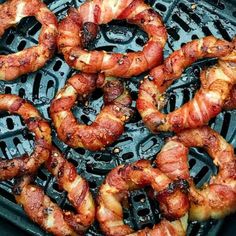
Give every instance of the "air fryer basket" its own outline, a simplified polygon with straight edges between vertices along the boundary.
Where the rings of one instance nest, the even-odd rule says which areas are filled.
[[[148,0],[153,8],[162,15],[168,31],[169,39],[165,49],[165,57],[174,50],[179,49],[182,44],[196,38],[211,35],[229,40],[236,34],[236,1],[206,0],[202,1],[172,0]],[[92,193],[96,196],[97,191],[105,176],[110,170],[120,164],[133,162],[141,158],[148,159],[153,159],[164,143],[164,139],[169,134],[153,135],[144,126],[137,112],[127,126],[125,132],[118,141],[104,151],[96,152],[91,152],[80,148],[75,150],[68,147],[57,139],[57,135],[53,131],[53,142],[77,168],[79,173],[88,180]],[[16,94],[27,99],[35,104],[45,118],[49,119],[48,110],[51,101],[59,89],[64,85],[66,80],[75,72],[66,64],[61,55],[57,54],[44,68],[34,73],[23,76],[12,82],[0,81],[0,93]],[[140,50],[147,39],[147,35],[137,27],[123,22],[114,21],[106,25],[101,26],[101,30],[94,43],[90,45],[90,49],[97,48],[118,52],[133,51]],[[28,131],[19,117],[0,112],[0,157],[10,159],[32,151],[34,143],[32,135]],[[169,101],[164,112],[169,112],[175,109],[192,98],[199,85],[199,73],[202,68],[216,62],[213,58],[195,63],[187,69],[179,80],[171,86],[168,91]],[[155,224],[161,217],[158,210],[158,204],[149,199],[143,189],[130,193],[130,209],[124,209],[125,222],[138,229]],[[18,51],[36,44],[41,26],[32,16],[22,20],[16,28],[8,29],[0,41],[0,55]],[[39,235],[49,235],[28,219],[21,207],[17,205],[11,192],[13,181],[0,182],[0,216],[24,230],[26,234]],[[218,171],[207,154],[198,149],[192,148],[189,157],[190,170],[195,182],[199,186],[208,181],[211,175]],[[210,126],[220,133],[230,143],[236,147],[236,110],[232,111],[223,111],[214,119],[210,121]],[[71,209],[70,205],[66,198],[66,193],[59,189],[55,180],[45,169],[41,167],[36,180],[37,184],[43,187],[47,195],[65,209]],[[85,106],[80,104],[74,108],[74,113],[78,119],[86,124],[90,124],[98,113],[102,104],[102,94],[97,90]],[[225,220],[212,220],[205,222],[190,222],[188,229],[188,235],[217,235],[222,225]],[[66,16],[67,9],[71,6],[77,7],[85,0],[45,0],[49,7],[60,20]],[[145,76],[141,75],[136,78],[129,79],[126,83],[132,93],[134,107],[140,80]],[[102,235],[96,222],[85,235]],[[236,221],[236,214],[232,218]]]

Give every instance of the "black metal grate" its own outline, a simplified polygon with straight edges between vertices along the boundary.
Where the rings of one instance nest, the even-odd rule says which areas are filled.
[[[229,40],[236,34],[236,1],[207,0],[203,1],[165,0],[148,0],[154,9],[162,15],[169,33],[169,39],[165,49],[165,57],[185,42],[211,34],[215,36]],[[54,142],[66,155],[69,160],[76,166],[79,173],[88,180],[92,192],[95,196],[98,188],[107,173],[113,168],[120,164],[133,162],[141,158],[148,159],[153,159],[164,143],[165,135],[152,135],[144,126],[137,112],[127,127],[125,132],[116,143],[109,147],[105,151],[93,153],[83,149],[74,150],[59,141],[53,132]],[[6,82],[0,81],[0,93],[9,93],[16,94],[33,102],[45,118],[49,119],[48,110],[51,101],[57,92],[74,72],[64,61],[61,55],[56,54],[54,58],[42,69],[35,73],[23,76],[13,82]],[[101,30],[94,43],[89,47],[122,52],[129,51],[135,51],[141,49],[148,36],[136,26],[114,21],[107,25],[101,26]],[[32,151],[33,143],[33,137],[27,131],[19,116],[11,116],[5,113],[0,113],[0,156],[7,159]],[[168,112],[175,109],[192,98],[199,85],[198,75],[201,69],[215,62],[214,58],[197,62],[186,70],[181,78],[168,89],[169,101],[164,111]],[[132,207],[124,210],[124,217],[126,222],[136,229],[154,225],[160,218],[157,204],[148,198],[145,190],[133,191],[129,199]],[[20,22],[16,29],[11,28],[6,31],[0,42],[0,54],[18,51],[36,44],[41,25],[32,17],[27,17]],[[14,199],[11,193],[12,181],[0,182],[0,216],[9,220],[29,234],[36,235],[48,235],[30,221],[19,206],[15,204]],[[189,164],[195,183],[199,186],[209,180],[211,175],[217,171],[211,160],[206,154],[197,149],[191,149],[189,157]],[[223,135],[236,148],[236,111],[228,111],[221,113],[210,122],[211,127]],[[64,208],[70,208],[65,192],[59,190],[55,180],[43,167],[39,172],[36,181],[54,201]],[[86,106],[75,106],[74,113],[78,119],[87,124],[91,123],[102,106],[102,94],[97,90]],[[223,221],[194,222],[190,223],[188,229],[188,235],[216,235]],[[57,16],[59,20],[65,17],[67,9],[71,6],[77,7],[84,1],[68,0],[61,1],[45,0],[49,7]],[[143,74],[126,82],[133,99],[137,99],[137,90],[139,86],[139,82]],[[87,235],[102,235],[96,222],[88,231]]]

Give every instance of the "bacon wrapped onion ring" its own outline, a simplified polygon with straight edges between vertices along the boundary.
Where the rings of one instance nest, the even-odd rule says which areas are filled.
[[[100,188],[97,200],[98,204],[97,212],[96,214],[101,228],[105,235],[113,236],[134,235],[174,235],[178,236],[185,235],[186,227],[187,227],[186,216],[179,220],[172,221],[162,220],[160,224],[155,225],[153,229],[146,228],[142,230],[135,232],[129,226],[124,224],[123,219],[123,214],[121,202],[127,199],[128,195],[128,191],[130,191],[150,185],[157,193],[157,198],[159,201],[161,210],[163,211],[165,216],[172,219],[182,217],[188,210],[189,202],[185,191],[187,186],[180,180],[177,181],[173,184],[171,179],[170,179],[158,169],[152,167],[149,161],[145,160],[142,160],[131,164],[119,166],[112,170],[107,176],[104,182]]]
[[[174,52],[165,60],[163,65],[157,67],[151,70],[150,74],[143,82],[140,87],[137,103],[137,108],[145,124],[152,132],[165,131],[173,131],[177,132],[183,129],[199,127],[206,123],[220,112],[230,94],[232,88],[236,81],[235,77],[236,63],[236,55],[235,57],[236,48],[235,44],[236,40],[232,43],[209,36],[201,39],[192,41],[183,46],[180,50]],[[206,57],[222,57],[226,56],[225,58],[221,58],[216,66],[204,70],[201,75],[202,86],[197,92],[192,100],[188,102],[178,109],[166,115],[160,112],[164,104],[163,101],[163,94],[175,79],[179,78],[185,68],[197,60]]]
[[[75,148],[82,147],[94,151],[99,150],[112,143],[123,133],[125,123],[131,115],[132,111],[130,107],[132,100],[128,92],[121,81],[112,77],[105,77],[101,74],[98,75],[81,73],[73,76],[68,80],[66,85],[60,90],[51,104],[50,110],[50,114],[57,132],[59,138],[71,147]],[[77,99],[85,97],[93,91],[96,87],[101,88],[104,93],[104,104],[105,104],[100,113],[92,124],[87,126],[78,123],[71,110]]]
[[[170,138],[156,158],[157,167],[170,178],[174,180],[181,178],[189,181],[190,185],[189,200],[190,198],[190,210],[189,214],[190,220],[206,220],[210,218],[218,219],[236,211],[236,158],[233,147],[229,144],[216,132],[207,126],[196,129],[190,129],[179,133],[174,137]],[[201,147],[209,154],[215,164],[218,166],[219,170],[217,175],[212,177],[209,184],[204,185],[202,189],[196,188],[193,182],[190,178],[190,174],[188,168],[188,149],[191,147]]]
[[[162,62],[163,56],[163,50],[167,37],[166,29],[165,28],[158,13],[153,10],[142,0],[123,0],[115,1],[111,0],[103,1],[94,0],[92,1],[87,1],[77,9],[71,9],[68,11],[68,15],[59,25],[58,48],[63,54],[67,63],[74,68],[84,72],[91,73],[103,72],[108,76],[127,78],[137,75],[158,65]],[[89,41],[95,38],[98,30],[98,25],[107,23],[115,19],[122,20],[126,20],[130,23],[135,24],[148,33],[149,40],[143,48],[143,51],[135,52],[131,52],[123,54],[119,53],[113,53],[102,51],[90,51],[83,49]]]
[[[36,108],[25,100],[15,95],[0,95],[0,111],[6,111],[11,114],[15,114],[20,115],[23,119],[29,130],[31,132],[35,135],[35,148],[33,152],[30,156],[26,155],[19,158],[15,158],[11,160],[0,160],[0,180],[5,180],[9,179],[25,174],[29,174],[33,173],[47,160],[50,155],[51,149],[51,129],[47,121],[43,119]]]
[[[31,184],[32,180],[30,176],[23,176],[15,186],[13,190],[17,203],[21,204],[29,217],[46,231],[58,236],[72,235],[70,236],[82,235],[94,221],[95,213],[95,207],[93,199],[88,186],[87,182],[78,175],[75,167],[63,157],[59,151],[53,148],[51,156],[46,163],[46,166],[51,173],[56,177],[59,187],[68,192],[67,198],[72,204],[76,210],[76,214],[70,211],[64,211],[56,204],[51,201],[49,197],[45,194],[41,188],[35,185]]]
[[[35,71],[44,66],[45,64],[52,56],[56,47],[56,40],[58,32],[57,27],[57,20],[55,16],[46,6],[46,5],[39,0],[9,0],[4,3],[0,5],[0,36],[2,36],[5,30],[10,27],[15,25],[23,18],[27,16],[35,16],[38,21],[42,24],[41,32],[39,36],[39,41],[38,45],[24,50],[19,52],[7,55],[0,55],[0,80],[12,80],[24,74]]]

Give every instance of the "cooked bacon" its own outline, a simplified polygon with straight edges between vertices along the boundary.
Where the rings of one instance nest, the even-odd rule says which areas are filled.
[[[59,25],[58,49],[62,52],[67,63],[74,68],[89,73],[103,72],[105,75],[126,78],[141,74],[141,73],[158,65],[162,62],[163,56],[163,50],[167,37],[166,30],[158,13],[151,9],[149,5],[145,4],[143,0],[124,0],[116,1],[112,0],[102,1],[95,0],[91,1],[87,1],[77,9],[71,9],[68,11],[68,15]],[[144,46],[142,51],[125,53],[126,54],[92,50],[94,51],[89,51],[84,48],[90,41],[96,37],[98,30],[98,25],[107,23],[115,19],[126,20],[130,23],[138,25],[142,29],[148,33],[149,40]]]
[[[183,46],[180,50],[174,52],[165,60],[163,65],[157,67],[151,70],[150,74],[143,82],[140,87],[137,103],[137,108],[145,124],[152,132],[165,131],[173,131],[178,132],[183,129],[188,128],[193,128],[201,126],[207,123],[210,119],[214,117],[221,111],[224,104],[229,96],[232,87],[235,83],[235,70],[236,66],[235,48],[236,40],[232,43],[209,36],[201,39],[192,41]],[[163,106],[164,97],[163,96],[167,88],[172,84],[175,79],[179,78],[185,68],[197,60],[206,57],[222,57],[228,55],[230,56],[220,59],[216,66],[209,68],[201,73],[202,86],[197,92],[192,100],[188,102],[178,109],[166,115],[160,112]],[[204,86],[204,80],[206,84]]]
[[[60,188],[66,191],[68,199],[75,209],[76,213],[69,211],[63,211],[57,204],[52,202],[48,196],[44,192],[41,188],[31,183],[32,179],[28,176],[24,176],[14,187],[13,192],[15,196],[17,203],[22,205],[25,211],[30,218],[48,232],[58,236],[72,235],[84,235],[84,233],[93,222],[95,215],[95,207],[93,199],[86,181],[78,175],[75,167],[63,157],[61,153],[57,149],[53,148],[52,153],[45,165],[56,179]]]
[[[42,24],[42,27],[38,42],[39,41],[38,45],[30,48],[25,49],[19,52],[7,55],[0,55],[0,80],[12,80],[24,74],[35,71],[39,69],[44,66],[47,61],[51,58],[56,48],[56,41],[58,32],[57,27],[57,20],[55,16],[46,6],[46,5],[39,0],[9,0],[4,3],[0,5],[0,36],[2,36],[5,30],[10,27],[15,25],[23,18],[29,16],[35,16],[38,21]]]
[[[124,125],[131,115],[132,111],[130,107],[132,101],[128,92],[125,88],[122,82],[117,79],[110,77],[105,77],[102,75],[90,74],[80,73],[82,74],[77,74],[70,78],[66,84],[58,93],[52,103],[50,109],[50,114],[57,132],[59,138],[68,145],[74,148],[82,147],[93,151],[102,149],[117,140],[124,130]],[[91,125],[84,125],[78,123],[71,110],[77,99],[81,99],[93,91],[97,87],[102,89],[104,93],[104,103],[105,105],[95,120]]]
[[[182,179],[188,180],[190,184],[189,200],[191,205],[189,214],[190,220],[206,220],[210,218],[218,219],[236,211],[236,159],[232,145],[228,144],[217,132],[206,126],[199,128],[186,130],[179,133],[168,141],[156,158],[157,167],[170,178],[173,180]],[[205,184],[200,190],[196,187],[191,179],[187,164],[188,156],[188,149],[191,147],[201,147],[209,154],[215,164],[219,169],[217,175],[212,177],[209,184]]]
[[[223,107],[224,110],[229,110],[236,109],[236,85],[234,85],[233,88],[232,88],[229,96],[226,100]]]
[[[121,202],[127,200],[129,191],[145,187],[150,185],[157,193],[157,198],[159,201],[160,207],[166,217],[173,219],[181,217],[188,211],[189,204],[187,198],[185,184],[180,180],[176,181],[175,184],[171,184],[172,180],[170,179],[158,169],[152,167],[149,161],[145,160],[141,160],[131,164],[123,165],[117,167],[110,172],[107,176],[99,191],[97,201],[98,205],[97,212],[97,219],[104,234],[109,236],[136,235],[146,235],[145,233],[152,235],[185,235],[187,224],[183,219],[170,222],[171,221],[164,220],[159,224],[155,225],[153,229],[146,229],[135,232],[129,226],[124,224],[123,219],[123,212]]]
[[[34,173],[48,158],[50,154],[51,150],[51,129],[47,121],[42,118],[38,111],[35,107],[25,100],[15,95],[5,95],[1,94],[0,97],[0,111],[6,111],[12,114],[16,114],[22,117],[24,122],[27,126],[30,132],[32,132],[35,136],[35,149],[31,155],[24,155],[23,157],[15,158],[11,160],[0,160],[0,180],[5,180],[9,179],[25,174],[30,173]]]

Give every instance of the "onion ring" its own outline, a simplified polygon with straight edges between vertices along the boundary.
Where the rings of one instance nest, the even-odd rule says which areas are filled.
[[[4,3],[0,5],[0,36],[2,36],[5,30],[10,27],[15,25],[23,18],[27,16],[35,16],[38,21],[42,24],[42,28],[41,32],[39,36],[39,41],[38,45],[30,48],[25,49],[19,52],[7,55],[0,55],[0,80],[7,80],[5,81],[13,80],[22,75],[31,72],[33,72],[43,67],[48,60],[52,57],[54,52],[56,48],[56,41],[58,32],[57,27],[57,20],[55,16],[46,6],[46,5],[39,0],[9,0]]]
[[[191,129],[180,132],[174,137],[170,138],[156,158],[157,167],[170,178],[174,180],[181,178],[189,181],[190,185],[189,198],[191,204],[189,214],[190,220],[206,220],[210,218],[218,219],[236,211],[236,157],[234,153],[234,148],[223,139],[217,132],[206,126],[196,129]],[[219,168],[218,174],[212,177],[209,184],[205,184],[202,189],[196,188],[193,182],[190,178],[190,174],[188,168],[188,149],[191,147],[199,147],[204,148],[213,160],[213,161]]]
[[[100,225],[100,227],[105,234],[110,236],[137,235],[160,235],[164,234],[168,236],[167,231],[171,235],[185,235],[187,224],[184,219],[186,219],[184,216],[188,210],[189,202],[185,191],[186,187],[181,180],[176,181],[175,184],[170,185],[172,180],[156,168],[152,168],[150,162],[146,160],[142,160],[134,163],[116,167],[107,176],[104,182],[100,188],[97,200],[98,206],[96,215]],[[129,226],[124,224],[123,219],[123,214],[121,202],[127,199],[129,191],[144,187],[150,185],[157,193],[157,199],[160,204],[160,208],[164,213],[165,217],[173,219],[175,218],[184,217],[180,220],[176,220],[172,222],[163,219],[160,224],[155,225],[153,229],[146,228],[142,230],[135,232]]]
[[[198,40],[194,40],[186,44],[179,50],[171,54],[164,62],[164,64],[151,70],[150,74],[143,82],[140,87],[137,103],[137,108],[145,124],[152,132],[167,131],[173,131],[178,132],[183,129],[199,127],[207,123],[212,118],[216,116],[221,110],[226,100],[229,96],[231,90],[236,81],[235,76],[236,61],[235,52],[236,40],[232,43],[209,36]],[[163,94],[175,79],[179,78],[185,68],[197,60],[206,57],[222,57],[228,55],[230,56],[220,59],[218,65],[215,66],[203,71],[201,75],[202,86],[197,92],[192,100],[188,102],[178,109],[166,115],[160,112],[160,111],[163,106]],[[206,86],[203,81],[208,81]]]
[[[83,235],[84,233],[93,222],[95,215],[95,207],[93,199],[86,181],[78,175],[75,167],[63,157],[61,153],[56,148],[52,148],[52,153],[46,164],[46,166],[51,173],[56,177],[60,188],[68,192],[67,197],[76,210],[76,214],[70,211],[64,211],[56,204],[51,201],[41,188],[31,183],[33,179],[29,176],[23,176],[13,188],[13,192],[16,199],[17,203],[22,205],[25,211],[30,218],[48,232],[52,233],[55,235]]]

